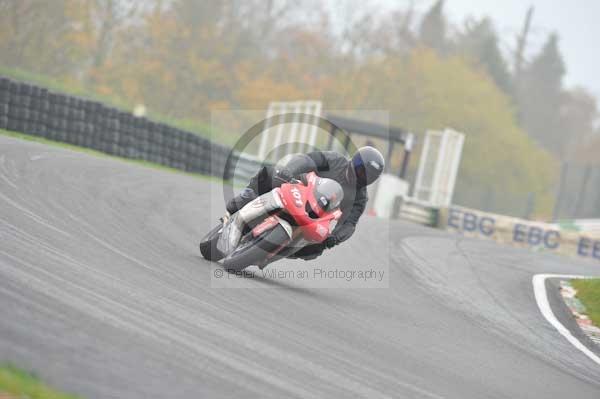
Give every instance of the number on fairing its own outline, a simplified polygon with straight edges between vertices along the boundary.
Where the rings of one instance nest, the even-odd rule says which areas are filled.
[[[294,198],[295,204],[297,207],[301,207],[302,206],[302,202],[301,198],[302,198],[300,191],[295,187],[294,186],[291,190],[292,195]]]

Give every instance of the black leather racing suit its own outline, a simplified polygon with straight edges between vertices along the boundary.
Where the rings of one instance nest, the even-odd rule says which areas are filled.
[[[304,259],[313,259],[322,254],[323,250],[337,245],[351,237],[354,232],[359,219],[365,210],[368,199],[366,187],[357,185],[353,169],[349,165],[349,160],[342,155],[332,151],[317,151],[306,154],[295,154],[284,165],[270,166],[263,167],[251,180],[246,190],[227,204],[227,210],[232,214],[259,195],[269,192],[284,182],[276,177],[276,168],[283,167],[290,176],[298,178],[303,174],[313,171],[321,177],[330,178],[337,181],[343,187],[344,197],[340,205],[342,216],[333,232],[324,243],[308,245],[295,253],[293,257],[300,257]]]

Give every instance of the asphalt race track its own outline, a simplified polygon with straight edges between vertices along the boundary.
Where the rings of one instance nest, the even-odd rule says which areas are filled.
[[[571,345],[543,318],[534,299],[531,280],[535,273],[600,275],[600,265],[498,246],[400,222],[385,222],[365,216],[351,241],[309,265],[325,267],[332,263],[368,264],[383,253],[389,260],[389,288],[361,289],[304,287],[300,281],[263,278],[245,279],[250,288],[213,288],[211,277],[217,268],[199,258],[197,240],[215,223],[208,211],[216,182],[0,136],[0,359],[34,371],[53,386],[91,398],[349,398],[353,397],[426,398],[600,398],[600,367]],[[391,239],[385,246],[377,233],[385,226]]]

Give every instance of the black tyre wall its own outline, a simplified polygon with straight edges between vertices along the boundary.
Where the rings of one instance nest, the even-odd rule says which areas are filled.
[[[213,143],[195,134],[162,123],[158,123],[93,101],[50,91],[44,88],[0,76],[0,128],[94,149],[110,154],[129,158],[150,161],[190,172],[210,174],[221,178],[226,160],[232,150],[228,147]]]

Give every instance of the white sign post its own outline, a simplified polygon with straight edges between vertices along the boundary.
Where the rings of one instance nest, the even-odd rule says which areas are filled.
[[[443,131],[427,131],[421,156],[415,184],[414,197],[418,201],[434,207],[446,207],[450,205],[453,195],[464,143],[465,135],[450,129],[446,129]]]

